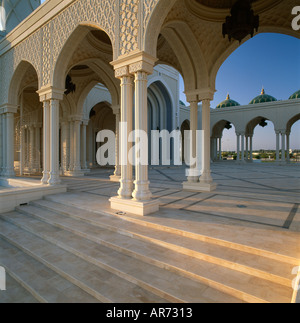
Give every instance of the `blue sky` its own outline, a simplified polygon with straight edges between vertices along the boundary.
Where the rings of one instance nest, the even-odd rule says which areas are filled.
[[[243,105],[247,104],[260,93],[263,86],[267,94],[274,96],[277,100],[287,100],[292,94],[300,89],[300,40],[289,36],[278,34],[259,34],[242,45],[227,59],[221,67],[217,75],[216,86],[217,91],[212,106],[214,108],[222,101],[226,98],[228,92],[231,98]],[[275,145],[276,141],[273,124],[269,122],[269,124],[266,128],[256,127],[254,135],[254,149],[275,149]],[[224,150],[234,150],[236,143],[234,129],[224,131],[223,146]],[[292,127],[291,140],[291,149],[300,149],[300,120]],[[181,100],[185,102],[185,95],[181,93]],[[181,92],[183,91],[183,85],[181,81]]]

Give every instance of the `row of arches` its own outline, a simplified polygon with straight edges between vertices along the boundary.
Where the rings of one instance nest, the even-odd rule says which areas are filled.
[[[138,24],[139,33],[136,44],[132,44],[133,51],[125,51],[128,55],[118,57],[118,51],[130,34],[131,28],[125,29],[125,38],[118,29],[115,35],[110,31],[115,30],[112,25],[108,28],[86,19],[88,12],[83,12],[81,17],[72,20],[72,28],[68,29],[61,48],[52,56],[53,64],[46,65],[48,57],[44,56],[39,60],[43,65],[41,70],[34,68],[36,64],[23,60],[15,70],[8,86],[7,101],[1,120],[4,137],[3,142],[2,175],[10,176],[14,158],[13,143],[14,115],[20,116],[20,144],[24,138],[30,142],[25,153],[23,147],[20,151],[20,170],[24,165],[24,156],[33,155],[42,165],[44,184],[55,185],[59,183],[59,167],[63,164],[63,172],[70,172],[77,176],[86,168],[86,157],[93,154],[97,147],[93,142],[95,134],[104,124],[111,128],[120,121],[129,121],[131,129],[134,119],[136,128],[149,131],[156,128],[171,130],[180,126],[176,121],[176,112],[173,95],[168,95],[168,88],[157,81],[148,88],[146,82],[155,64],[164,64],[173,67],[183,76],[187,100],[191,105],[191,128],[193,136],[198,127],[198,103],[202,101],[202,129],[204,134],[202,175],[189,176],[187,189],[212,190],[216,187],[210,173],[210,104],[214,97],[216,75],[224,60],[239,46],[238,42],[229,43],[227,39],[223,39],[219,29],[227,13],[212,4],[203,5],[197,1],[190,0],[184,1],[179,0],[165,1],[161,0],[153,3],[143,26]],[[118,202],[113,205],[120,208],[119,201],[131,199],[143,203],[151,200],[148,177],[147,166],[135,164],[136,181],[133,181],[132,165],[121,168],[116,164],[115,176],[121,176],[121,182]],[[299,37],[290,27],[288,19],[291,11],[280,2],[256,0],[253,5],[261,16],[261,27],[259,32],[273,31],[285,33]],[[93,106],[93,110],[84,109],[85,100],[93,88],[99,83],[104,85],[110,94],[110,100],[99,102]],[[33,147],[40,146],[40,159],[33,152]],[[25,95],[25,91],[30,91],[31,101],[36,103],[29,103]],[[94,3],[78,1],[73,4],[79,6],[83,3]],[[87,146],[87,138],[91,139],[92,147]],[[123,143],[128,139],[120,136],[119,140]],[[41,72],[50,66],[51,70],[46,73]],[[49,75],[49,83],[45,81],[45,75]],[[113,120],[112,114],[116,117],[111,124],[106,120]],[[197,150],[194,143],[191,154]],[[38,114],[36,110],[42,110],[43,114]],[[64,15],[70,9],[66,8]],[[129,15],[133,20],[135,15]]]

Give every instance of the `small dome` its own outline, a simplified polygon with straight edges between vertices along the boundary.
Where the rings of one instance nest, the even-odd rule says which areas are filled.
[[[249,104],[257,104],[267,102],[272,102],[277,101],[277,99],[267,94],[265,94],[265,90],[263,88],[261,94],[261,95],[258,96],[252,100]]]
[[[218,109],[223,108],[235,106],[239,106],[241,105],[237,102],[231,99],[230,98],[229,94],[228,93],[226,100],[225,100],[219,104],[216,108]]]
[[[300,90],[296,92],[291,96],[290,96],[289,100],[298,99],[300,99]]]

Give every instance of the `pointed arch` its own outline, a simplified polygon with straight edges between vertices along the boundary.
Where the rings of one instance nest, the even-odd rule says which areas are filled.
[[[70,61],[72,56],[82,40],[87,36],[90,31],[95,30],[99,30],[104,32],[109,38],[111,43],[113,54],[114,55],[113,43],[109,33],[107,33],[103,27],[91,22],[82,22],[77,25],[62,47],[62,48],[55,63],[54,68],[53,74],[51,78],[51,82],[53,85],[53,87],[63,89],[65,86],[65,80],[68,68],[68,65]]]
[[[25,77],[30,77],[31,74],[33,78],[37,80],[37,90],[38,88],[39,80],[37,71],[31,63],[25,60],[22,60],[18,65],[16,69],[15,70],[10,82],[8,93],[8,103],[17,106],[19,103],[19,96],[22,89],[21,90],[22,82],[23,82]]]

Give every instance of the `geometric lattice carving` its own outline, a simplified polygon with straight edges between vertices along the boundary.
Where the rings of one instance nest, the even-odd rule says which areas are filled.
[[[125,0],[121,2],[119,16],[120,31],[119,40],[120,38],[119,50],[119,54],[122,55],[127,54],[132,51],[138,48],[138,41],[139,25],[138,16],[139,4],[139,0]]]

